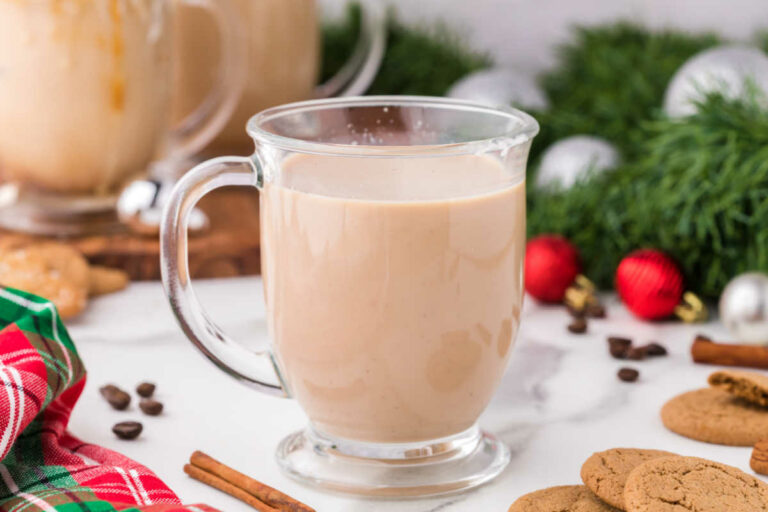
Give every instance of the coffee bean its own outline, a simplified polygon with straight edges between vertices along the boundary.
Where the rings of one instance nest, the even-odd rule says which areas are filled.
[[[602,305],[598,303],[599,304],[591,304],[587,305],[585,312],[587,317],[600,319],[606,317],[606,313],[605,309]]]
[[[145,398],[149,398],[153,395],[156,388],[155,384],[147,382],[142,382],[137,386],[136,391],[138,395]]]
[[[129,406],[131,399],[130,395],[116,386],[111,384],[109,384],[100,388],[100,393],[115,410],[124,410]]]
[[[609,349],[611,356],[616,359],[626,359],[627,349],[617,345],[610,345]]]
[[[620,380],[626,382],[634,382],[638,379],[639,375],[639,371],[635,369],[629,368],[622,368],[618,371],[617,375]]]
[[[632,339],[625,337],[615,336],[611,336],[607,338],[609,343],[614,344],[621,345],[628,349],[632,344]]]
[[[111,384],[107,384],[98,389],[102,395],[114,393],[120,391],[120,388],[115,385]]]
[[[566,304],[566,309],[571,316],[575,318],[583,318],[586,314],[585,310],[583,309],[578,309],[569,304]]]
[[[576,334],[584,334],[587,330],[587,323],[586,319],[579,317],[573,319],[573,320],[567,327],[570,332]]]
[[[626,359],[639,361],[640,360],[644,360],[647,356],[647,346],[641,346],[639,347],[632,347],[627,350],[626,355]]]
[[[156,416],[162,413],[163,409],[163,404],[160,402],[149,398],[145,398],[140,401],[139,406],[142,411],[146,414],[152,416]]]
[[[631,348],[632,340],[628,338],[618,337],[613,336],[607,339],[609,346],[609,351],[612,357],[619,359],[625,359],[627,356],[627,351]]]
[[[133,421],[126,421],[115,424],[112,429],[113,433],[119,438],[125,440],[132,440],[137,438],[141,434],[143,427],[141,423]]]
[[[658,343],[653,342],[646,345],[646,352],[649,357],[662,356],[666,356],[668,353],[666,348]]]

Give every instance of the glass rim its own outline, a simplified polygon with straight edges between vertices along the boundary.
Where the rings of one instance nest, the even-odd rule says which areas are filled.
[[[474,154],[497,150],[502,150],[519,145],[531,140],[539,131],[539,124],[531,115],[512,107],[494,107],[469,101],[433,96],[381,95],[379,96],[361,96],[330,98],[309,100],[284,104],[266,109],[252,116],[247,122],[246,132],[257,142],[289,151],[312,154],[362,157],[367,156],[429,156]],[[418,107],[471,112],[515,120],[519,123],[515,128],[491,137],[481,138],[461,142],[429,145],[387,146],[318,142],[295,138],[275,133],[264,128],[266,123],[284,116],[305,112],[330,108],[363,107]]]

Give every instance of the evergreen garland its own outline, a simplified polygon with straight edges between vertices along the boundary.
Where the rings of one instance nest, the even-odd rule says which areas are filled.
[[[768,112],[760,108],[756,99],[728,100],[715,93],[700,103],[698,114],[677,120],[662,118],[641,125],[636,158],[612,172],[600,174],[565,191],[529,191],[529,230],[531,234],[547,232],[560,233],[572,240],[581,250],[586,274],[603,287],[611,287],[615,270],[621,258],[632,250],[642,247],[658,248],[673,256],[681,265],[687,277],[688,287],[706,297],[717,297],[730,279],[739,273],[750,270],[768,271]]]

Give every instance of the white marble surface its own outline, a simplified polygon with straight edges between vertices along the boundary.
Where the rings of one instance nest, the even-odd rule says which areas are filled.
[[[712,368],[692,364],[688,351],[695,332],[703,332],[715,338],[726,338],[725,330],[715,322],[694,327],[673,322],[651,324],[635,320],[612,298],[608,297],[608,319],[591,321],[587,335],[576,336],[566,332],[567,315],[561,307],[543,307],[527,299],[522,327],[507,373],[497,394],[481,421],[482,426],[497,433],[512,449],[512,463],[497,480],[477,490],[445,498],[402,501],[367,500],[323,493],[293,482],[280,473],[273,458],[273,450],[284,435],[303,426],[306,418],[293,401],[263,396],[220,373],[196,351],[177,328],[159,283],[132,284],[127,291],[95,300],[84,316],[67,324],[89,371],[88,383],[69,426],[76,436],[120,451],[153,469],[187,503],[207,503],[228,512],[249,511],[245,505],[186,477],[181,468],[193,450],[202,449],[221,460],[314,506],[319,511],[399,511],[406,512],[486,510],[503,512],[519,495],[551,485],[578,483],[580,465],[592,452],[619,446],[652,447],[721,461],[748,470],[749,449],[709,445],[682,438],[665,430],[659,419],[660,406],[676,393],[703,386]],[[254,343],[266,342],[260,279],[254,278],[202,281],[195,288],[217,322],[233,336]],[[668,347],[671,356],[633,364],[642,374],[636,384],[620,383],[614,373],[626,363],[609,358],[605,338],[611,334],[628,335],[640,343],[655,339]],[[131,389],[144,378],[158,383],[158,398],[166,403],[166,413],[156,418],[144,417],[133,403],[129,412],[112,411],[98,394],[98,387],[110,381]],[[114,422],[136,418],[145,424],[145,433],[135,442],[118,441],[109,430]]]

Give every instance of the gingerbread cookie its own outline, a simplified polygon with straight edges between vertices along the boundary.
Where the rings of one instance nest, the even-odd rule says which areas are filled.
[[[89,277],[89,269],[86,260],[75,250],[67,246],[51,242],[24,244],[20,243],[6,244],[0,251],[0,285],[16,288],[46,298],[54,303],[62,317],[67,318],[80,313],[86,306]]]
[[[51,242],[44,242],[31,245],[24,249],[30,254],[38,256],[43,259],[51,270],[58,273],[62,277],[78,286],[87,288],[89,281],[89,265],[87,261],[78,251],[71,247],[63,244]]]
[[[521,497],[511,505],[507,512],[619,512],[618,510],[603,502],[586,487],[581,485],[572,485],[568,486],[560,486],[544,489],[527,494]]]
[[[627,480],[624,495],[627,512],[727,511],[732,512],[755,512],[768,510],[768,485],[734,467],[699,458],[675,456],[654,459],[640,465],[631,472]]]
[[[16,249],[30,245],[36,241],[33,238],[27,235],[6,233],[0,236],[0,251]]]
[[[755,372],[750,371],[728,370],[723,370],[712,373],[709,377],[708,381],[711,386],[723,390],[757,405],[768,407],[768,376]]]
[[[124,289],[127,285],[129,281],[129,277],[124,271],[101,266],[90,266],[89,279],[89,296],[96,296],[115,292]]]
[[[706,388],[685,393],[670,400],[662,408],[661,417],[664,424],[668,429],[683,436],[709,443],[737,446],[752,446],[758,441],[765,438],[768,431],[768,410],[750,403],[725,391],[714,388]]]
[[[674,456],[675,454],[669,452],[658,450],[627,448],[616,448],[593,454],[583,465],[581,469],[581,477],[585,485],[596,495],[605,502],[617,508],[624,509],[624,500],[623,496],[626,480],[632,470],[643,463],[656,458]]]

